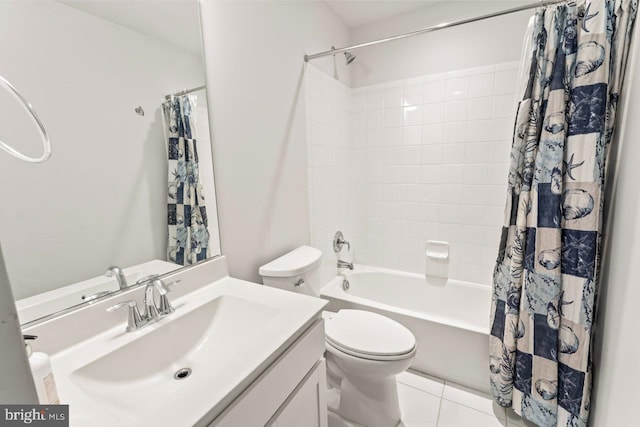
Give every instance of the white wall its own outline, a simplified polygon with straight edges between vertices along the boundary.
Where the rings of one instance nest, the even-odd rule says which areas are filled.
[[[628,101],[624,133],[621,141],[615,141],[610,160],[612,168],[617,161],[617,180],[608,182],[608,201],[608,218],[605,230],[605,246],[596,329],[596,337],[594,353],[594,366],[595,376],[590,426],[601,427],[636,425],[638,417],[636,401],[638,394],[637,385],[640,381],[640,344],[637,319],[640,296],[637,267],[640,259],[640,194],[638,190],[640,171],[637,164],[640,157],[640,146],[637,142],[640,134],[640,123],[637,119],[640,115],[640,73],[639,36],[640,28],[636,22],[635,38],[629,64],[635,68],[627,84],[629,91],[621,100],[620,106]]]
[[[192,54],[187,54],[147,36],[56,2],[0,2],[0,55],[3,59],[0,73],[20,89],[34,106],[48,130],[53,144],[53,157],[46,163],[34,166],[0,154],[0,190],[4,200],[0,215],[0,228],[7,264],[16,299],[101,274],[111,264],[126,266],[166,256],[166,197],[167,165],[160,107],[166,93],[203,84],[202,59]],[[3,89],[1,93],[0,138],[31,154],[40,153],[39,138],[35,127],[15,101]],[[140,105],[146,111],[145,117],[139,117],[133,110]]]
[[[306,165],[303,55],[348,43],[348,30],[325,2],[258,2],[207,2],[202,3],[203,27],[209,101],[223,253],[228,256],[230,274],[238,278],[260,281],[257,271],[259,266],[300,245],[309,244],[309,228]],[[333,70],[333,60],[329,58],[314,63],[330,74]],[[338,62],[338,72],[344,82],[349,80],[343,63]]]
[[[467,24],[417,36],[361,49],[353,52],[358,58],[351,66],[353,87],[357,87],[431,74],[519,60],[523,37],[529,17],[533,14],[533,10],[526,11]],[[531,1],[442,1],[427,7],[379,22],[352,29],[351,42],[356,44],[417,30],[437,24],[475,17],[529,3]]]

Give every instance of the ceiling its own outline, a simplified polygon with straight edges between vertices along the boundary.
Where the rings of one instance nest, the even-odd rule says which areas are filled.
[[[429,6],[442,1],[440,0],[415,0],[411,1],[401,0],[381,0],[377,1],[365,0],[326,0],[329,5],[344,22],[348,26],[352,28],[377,22],[399,15]]]
[[[170,0],[122,1],[100,0],[58,0],[71,7],[106,20],[123,26],[197,55],[202,55],[202,45],[200,31],[199,7],[196,0]],[[179,26],[180,31],[179,38],[176,34],[176,30]]]

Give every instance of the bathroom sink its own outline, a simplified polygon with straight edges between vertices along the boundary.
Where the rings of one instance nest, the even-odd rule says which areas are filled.
[[[214,379],[223,374],[242,351],[247,351],[252,338],[279,315],[279,310],[259,303],[224,294],[174,320],[167,319],[166,323],[133,341],[76,370],[70,377],[90,396],[117,411],[130,406],[134,409],[140,396],[153,397],[153,404],[159,408],[172,403],[172,396],[187,382],[197,380],[202,377]]]
[[[326,301],[279,290],[229,277],[225,277],[172,300],[175,310],[173,314],[134,332],[125,332],[127,314],[106,313],[105,309],[118,299],[90,306],[85,310],[97,310],[112,321],[108,329],[52,353],[51,360],[61,402],[70,405],[71,426],[130,426],[143,424],[160,426],[207,425],[227,407],[315,322]],[[69,319],[60,324],[83,328],[82,321]],[[92,319],[85,312],[84,323]],[[84,316],[80,311],[69,316]]]

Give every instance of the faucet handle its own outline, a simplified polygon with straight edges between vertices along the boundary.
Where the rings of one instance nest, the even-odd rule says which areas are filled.
[[[344,236],[342,232],[341,231],[337,231],[334,237],[333,244],[333,248],[336,253],[340,252],[342,249],[343,245],[347,245],[348,250],[350,250],[350,244],[348,241],[344,240]]]
[[[163,281],[162,284],[165,287],[166,291],[170,292],[172,291],[174,286],[179,284],[183,281],[179,279],[165,284]]]
[[[167,294],[172,291],[172,287],[177,284],[181,283],[181,280],[176,280],[166,284],[160,279],[156,279],[153,283],[157,290],[160,297],[159,299],[159,303],[157,308],[160,316],[165,316],[171,314],[175,311],[171,305],[168,299]]]
[[[158,278],[158,275],[156,274],[151,274],[153,275],[148,275],[141,278],[136,281],[135,284],[141,284]]]
[[[145,321],[142,317],[137,306],[137,302],[133,300],[129,300],[114,305],[107,308],[107,312],[113,312],[125,306],[129,308],[128,317],[128,325],[126,329],[127,333],[133,331],[137,329],[145,323]]]

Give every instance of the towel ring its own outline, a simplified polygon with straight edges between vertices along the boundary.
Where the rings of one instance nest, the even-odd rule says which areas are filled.
[[[1,140],[0,141],[0,148],[17,158],[24,161],[32,163],[40,163],[46,161],[51,155],[51,145],[49,137],[45,128],[31,105],[10,82],[5,79],[4,77],[0,76],[0,82],[14,97],[20,101],[22,106],[31,116],[37,125],[39,130],[44,152],[40,157],[30,157],[21,153]]]

